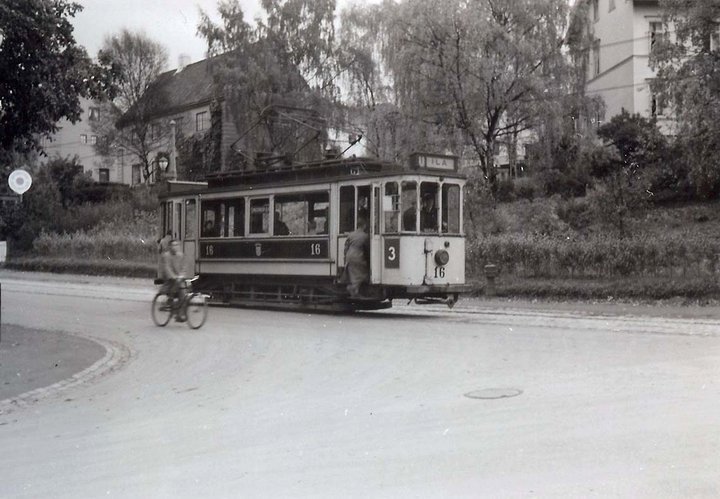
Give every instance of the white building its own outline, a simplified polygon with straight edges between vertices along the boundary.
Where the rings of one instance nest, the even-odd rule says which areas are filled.
[[[104,138],[92,130],[92,122],[99,118],[100,104],[84,98],[80,100],[82,111],[81,119],[73,124],[65,118],[58,123],[58,131],[49,139],[43,139],[42,146],[47,157],[43,158],[42,163],[57,157],[64,158],[72,158],[77,156],[79,162],[83,167],[84,173],[100,183],[115,182],[121,183],[123,179],[123,173],[121,165],[111,158],[106,158],[96,153],[95,145]]]
[[[588,52],[586,90],[587,97],[600,96],[605,102],[605,113],[592,117],[590,121],[603,122],[620,113],[623,108],[631,114],[638,113],[647,118],[656,117],[660,127],[667,127],[671,124],[663,104],[651,91],[650,84],[655,75],[649,64],[649,57],[657,40],[665,35],[662,20],[662,13],[658,0],[578,0],[575,9],[586,7],[589,18],[587,24],[591,41]]]

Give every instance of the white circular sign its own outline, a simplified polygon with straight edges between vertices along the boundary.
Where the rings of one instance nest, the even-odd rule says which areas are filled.
[[[11,189],[18,194],[22,195],[31,187],[32,183],[32,178],[30,174],[24,170],[18,169],[11,173],[8,179],[8,183]]]

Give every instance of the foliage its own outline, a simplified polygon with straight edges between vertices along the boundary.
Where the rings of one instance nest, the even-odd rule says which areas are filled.
[[[200,135],[192,135],[188,137],[179,137],[177,141],[177,163],[178,177],[190,181],[203,181],[206,175],[211,172],[212,167],[221,163],[221,111],[218,105],[212,105],[211,110],[211,127],[207,133]]]
[[[567,21],[567,3],[561,0],[497,2],[487,1],[477,2],[417,0],[399,3],[391,20],[392,39],[384,54],[393,69],[395,90],[400,96],[402,106],[413,109],[418,120],[435,123],[462,132],[492,189],[496,187],[492,145],[501,137],[514,135],[535,125],[546,107],[554,105],[554,99],[565,91],[562,84],[567,65],[562,49]]]
[[[0,5],[0,100],[0,149],[26,151],[41,148],[40,141],[43,137],[49,137],[58,130],[58,123],[63,117],[74,123],[80,119],[81,113],[80,97],[97,98],[113,92],[112,82],[114,69],[106,58],[101,58],[98,64],[92,62],[83,47],[77,45],[73,36],[73,28],[70,20],[81,8],[80,4],[59,0],[4,0]]]
[[[639,235],[619,238],[600,233],[579,237],[533,233],[505,233],[475,239],[468,241],[468,262],[475,273],[489,262],[500,265],[504,273],[529,277],[617,277],[635,275],[660,275],[667,276],[684,275],[703,276],[720,272],[720,243],[708,234],[698,233],[687,235],[668,234],[658,237]]]
[[[672,32],[675,36],[663,36],[655,42],[651,56],[651,62],[657,70],[657,77],[653,82],[653,90],[668,107],[677,121],[676,134],[679,138],[687,163],[691,182],[697,196],[703,199],[711,199],[720,195],[720,166],[716,160],[720,152],[720,73],[716,70],[720,62],[720,48],[717,37],[717,21],[720,17],[720,4],[714,0],[700,0],[689,2],[682,0],[661,0],[660,4],[664,11],[667,30]]]
[[[99,56],[112,62],[118,73],[117,94],[114,99],[103,102],[99,115],[92,123],[94,132],[105,139],[97,143],[96,150],[105,157],[115,154],[120,150],[126,151],[142,165],[143,178],[147,183],[153,177],[154,167],[149,154],[166,142],[169,132],[169,125],[157,126],[151,130],[154,113],[165,105],[167,97],[157,90],[153,92],[153,84],[167,64],[167,52],[164,47],[142,33],[135,33],[123,28],[119,33],[106,38]]]
[[[74,232],[56,233],[42,232],[33,243],[33,254],[39,256],[61,257],[79,260],[89,259],[126,260],[138,262],[152,262],[156,259],[157,251],[154,234],[156,233],[156,221],[150,215],[133,219],[137,222],[131,225],[126,222],[118,226],[117,219],[110,221],[106,220],[88,230],[79,230]]]
[[[157,262],[127,260],[123,259],[84,259],[50,256],[46,257],[15,257],[5,263],[5,267],[25,271],[68,273],[91,275],[133,277],[141,277],[148,278],[155,277],[157,270]]]
[[[83,166],[79,162],[79,158],[77,156],[70,158],[54,157],[43,166],[47,171],[49,177],[47,180],[52,183],[57,190],[61,206],[65,209],[74,204],[80,203],[82,198],[81,191],[91,185],[94,182],[83,174]]]
[[[594,187],[588,194],[588,200],[599,221],[622,232],[626,230],[626,220],[629,214],[644,208],[653,195],[648,180],[649,176],[664,165],[664,159],[668,153],[668,145],[666,139],[658,129],[654,120],[649,120],[637,114],[631,115],[624,110],[598,129],[598,135],[604,142],[605,147],[591,151],[589,157],[589,173],[597,179]]]
[[[55,158],[32,173],[34,178],[32,187],[23,197],[21,204],[6,204],[0,207],[0,235],[10,240],[13,253],[24,252],[32,249],[33,241],[42,233],[72,233],[78,231],[87,231],[99,225],[109,223],[119,234],[125,227],[140,227],[147,232],[150,226],[156,226],[154,219],[157,203],[157,196],[148,189],[130,189],[126,186],[114,185],[98,185],[83,175],[76,158],[72,159]],[[150,216],[153,222],[146,222]]]
[[[234,146],[251,163],[259,154],[269,152],[276,156],[292,154],[303,160],[317,159],[320,152],[325,124],[320,117],[336,91],[333,81],[334,20],[335,0],[263,0],[262,5],[266,15],[253,26],[245,22],[243,10],[236,0],[219,2],[218,11],[221,21],[217,24],[204,12],[198,31],[208,42],[209,54],[223,54],[214,60],[213,69],[218,91],[242,136]],[[310,144],[318,146],[311,151]]]

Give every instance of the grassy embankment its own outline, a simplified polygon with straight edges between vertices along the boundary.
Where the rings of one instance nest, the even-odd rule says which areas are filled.
[[[495,293],[500,296],[522,296],[555,298],[608,299],[662,299],[681,297],[697,301],[720,300],[720,218],[718,214],[719,203],[713,203],[655,208],[627,219],[624,234],[595,223],[587,223],[579,232],[558,218],[551,199],[502,205],[497,209],[492,223],[499,225],[498,233],[470,240],[467,258],[468,274],[477,280],[480,289],[488,289],[483,276],[483,265],[490,263],[498,265],[501,273],[496,280]]]
[[[467,267],[469,279],[481,294],[489,291],[483,272],[484,265],[491,262],[499,267],[500,273],[495,282],[494,293],[499,296],[518,296],[544,298],[618,299],[659,299],[681,297],[700,301],[720,298],[720,220],[717,203],[670,208],[657,208],[628,220],[628,229],[623,236],[609,230],[593,226],[581,232],[569,229],[553,215],[553,208],[547,200],[500,205],[494,211],[495,233],[468,238]],[[43,233],[35,240],[32,251],[10,260],[6,266],[16,269],[142,277],[154,277],[156,262],[156,216],[154,212],[134,212],[130,215],[126,210],[124,214],[90,228],[66,234]],[[112,208],[104,207],[103,212],[111,212]]]

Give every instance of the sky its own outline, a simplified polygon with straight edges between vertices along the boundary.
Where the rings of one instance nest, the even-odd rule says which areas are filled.
[[[85,47],[90,57],[96,57],[105,37],[126,28],[132,31],[142,31],[152,39],[164,46],[168,52],[168,70],[177,67],[180,54],[189,55],[192,63],[205,58],[207,48],[205,42],[195,33],[200,19],[199,9],[203,10],[216,22],[219,18],[216,8],[218,0],[73,0],[84,7],[71,21],[75,29],[74,33],[76,42]],[[239,0],[247,20],[252,20],[261,13],[260,0]],[[338,0],[338,7],[350,4],[353,0]],[[375,3],[379,0],[354,0],[355,3]]]
[[[165,47],[168,52],[168,69],[176,68],[180,54],[189,55],[192,63],[204,58],[207,48],[205,42],[196,34],[200,8],[214,19],[218,19],[216,8],[218,0],[74,0],[84,8],[71,21],[75,29],[74,33],[76,42],[86,48],[90,56],[95,57],[107,36],[118,32],[124,28],[134,31],[141,31]],[[240,0],[246,19],[254,19],[261,11],[259,0]]]

